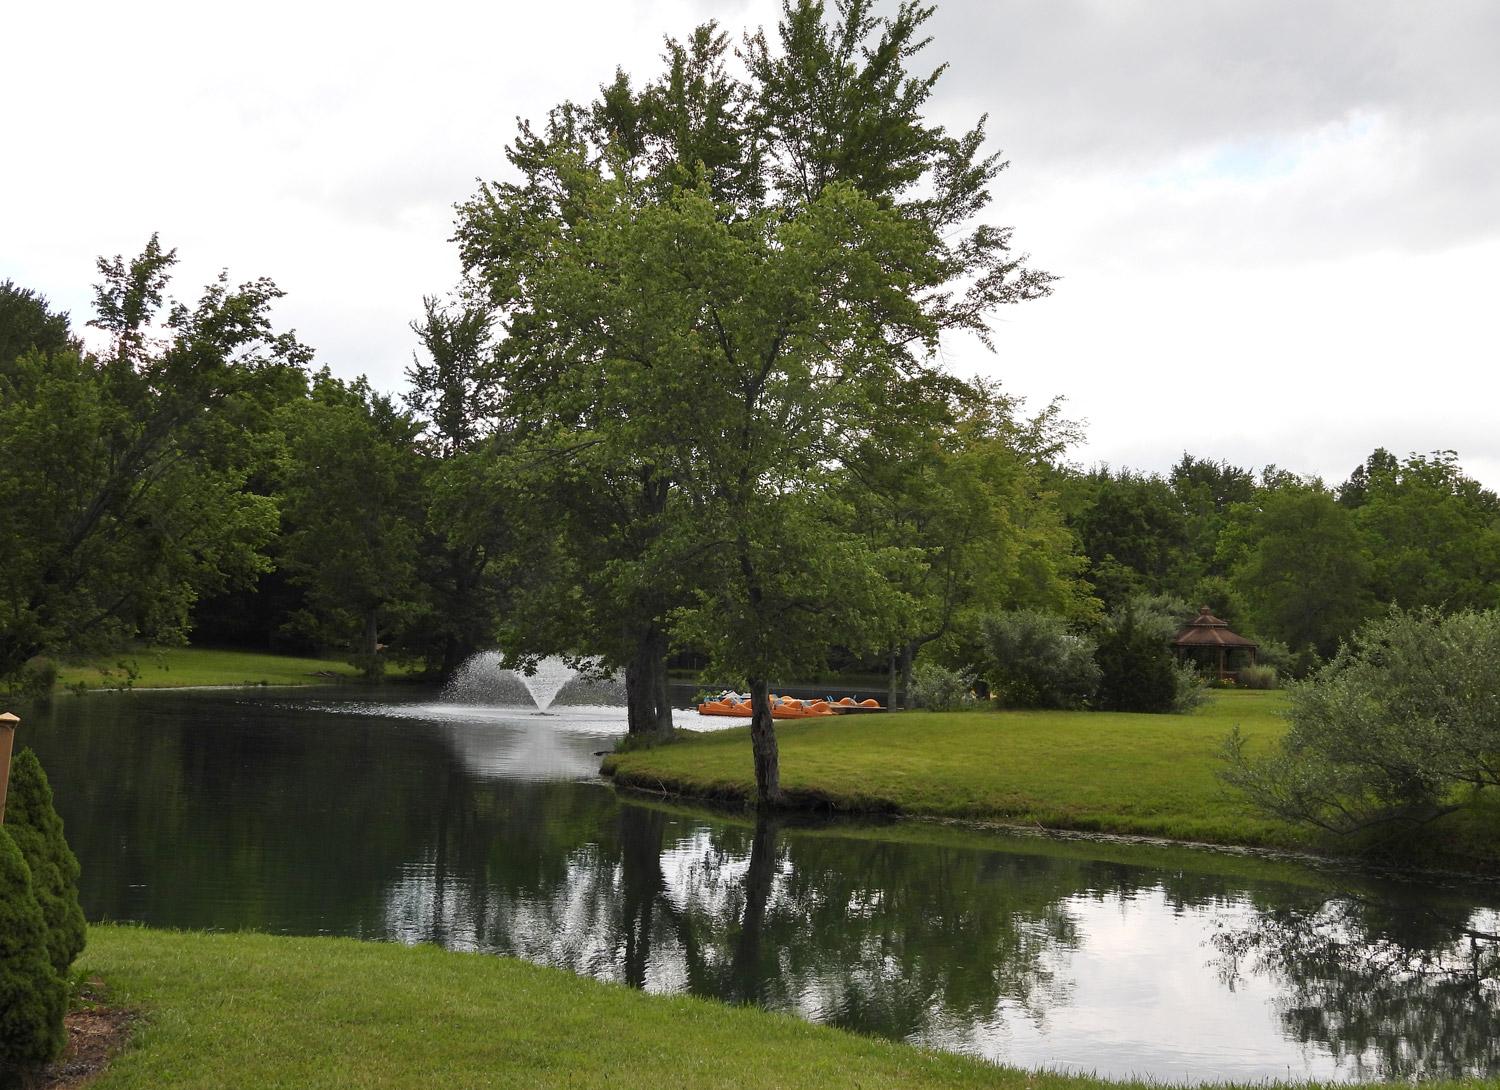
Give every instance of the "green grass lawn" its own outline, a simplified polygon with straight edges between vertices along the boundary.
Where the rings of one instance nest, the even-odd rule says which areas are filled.
[[[358,671],[347,662],[235,650],[217,650],[185,647],[132,651],[90,662],[60,665],[58,688],[85,686],[89,688],[123,688],[130,678],[120,663],[131,663],[139,673],[132,683],[134,688],[167,688],[197,686],[314,684],[358,677]]]
[[[386,1090],[481,1087],[772,1088],[819,1090],[936,1087],[1053,1090],[1143,1086],[1020,1071],[808,1024],[788,1016],[697,999],[655,996],[504,958],[341,939],[174,933],[127,927],[95,926],[81,964],[105,979],[112,1000],[140,1011],[131,1045],[93,1086],[98,1090],[181,1088],[382,1088]]]
[[[778,722],[782,784],[793,800],[845,810],[887,810],[906,814],[972,818],[1051,828],[1147,835],[1186,840],[1337,852],[1340,846],[1260,815],[1217,779],[1222,742],[1236,724],[1254,745],[1268,745],[1284,731],[1284,695],[1273,692],[1215,693],[1203,707],[1188,716],[1039,711],[935,713],[913,712]],[[608,757],[604,768],[621,785],[707,797],[749,800],[755,788],[747,727],[688,736],[680,743]],[[1455,817],[1433,830],[1436,849],[1454,861],[1491,868],[1500,862],[1500,824],[1494,808]]]

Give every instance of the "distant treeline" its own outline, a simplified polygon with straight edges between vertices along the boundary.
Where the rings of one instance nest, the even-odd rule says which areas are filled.
[[[178,640],[279,650],[341,652],[371,669],[396,656],[446,675],[474,650],[501,643],[540,651],[570,638],[565,623],[548,633],[546,612],[570,610],[612,573],[577,570],[577,548],[563,556],[556,534],[588,534],[565,491],[591,485],[542,477],[520,460],[503,389],[488,370],[489,325],[473,312],[428,300],[406,388],[394,397],[310,367],[308,349],[269,328],[267,309],[278,293],[268,282],[211,286],[197,305],[158,309],[173,255],[153,243],[137,260],[102,262],[96,324],[113,338],[107,354],[85,353],[68,321],[36,293],[6,281],[0,288],[0,674],[17,675],[34,656],[114,648],[129,640]],[[908,580],[904,634],[879,655],[832,651],[836,666],[909,666],[918,653],[959,666],[974,661],[980,616],[1013,607],[1042,608],[1085,626],[1148,595],[1188,612],[1203,605],[1262,644],[1265,657],[1298,674],[1389,603],[1449,611],[1500,607],[1500,498],[1465,475],[1452,450],[1399,458],[1379,448],[1337,485],[1272,467],[1255,470],[1186,454],[1167,476],[1104,468],[1081,471],[1063,460],[1075,432],[1052,408],[1029,421],[999,392],[983,386],[924,464],[851,460],[829,492],[859,510],[882,547],[905,550],[889,577]],[[731,512],[684,512],[682,518],[732,518]]]

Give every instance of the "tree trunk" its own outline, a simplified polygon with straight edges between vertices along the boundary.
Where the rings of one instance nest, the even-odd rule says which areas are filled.
[[[906,710],[910,710],[911,706],[912,673],[914,657],[918,646],[915,642],[909,641],[902,644],[900,649],[901,701],[901,707]],[[894,709],[894,701],[887,706]]]
[[[379,634],[378,613],[377,609],[371,609],[366,614],[359,658],[362,665],[362,671],[366,679],[373,681],[379,680],[383,672],[383,665],[379,656]]]
[[[667,640],[664,633],[653,626],[638,637],[633,655],[625,669],[627,700],[628,730],[633,736],[656,733],[666,735],[672,733],[673,725],[666,667]]]
[[[452,678],[466,659],[468,657],[458,637],[450,634],[443,638],[442,653],[439,670],[441,676],[445,681]]]
[[[779,756],[768,692],[768,681],[764,678],[750,678],[749,683],[751,694],[752,715],[750,728],[757,788],[757,806],[764,809],[778,806],[782,799],[779,781]]]
[[[665,735],[671,734],[674,729],[669,679],[666,665],[665,640],[662,652],[654,661],[656,672],[655,694],[656,698],[656,719],[655,730]]]
[[[898,690],[897,673],[897,655],[894,651],[889,655],[888,670],[888,686],[886,708],[895,710]]]

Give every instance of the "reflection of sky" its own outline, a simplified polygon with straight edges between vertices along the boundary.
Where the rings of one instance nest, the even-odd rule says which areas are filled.
[[[1321,1050],[1301,1047],[1286,1037],[1276,1019],[1274,980],[1249,975],[1228,987],[1213,965],[1212,936],[1222,927],[1245,926],[1257,918],[1248,902],[1238,900],[1185,909],[1156,889],[1132,895],[1081,893],[1060,901],[1055,910],[1071,920],[1081,938],[1076,949],[1054,945],[1042,955],[1045,997],[1003,998],[987,1020],[961,1023],[933,1002],[926,1027],[911,1042],[981,1056],[1009,1066],[1178,1082],[1351,1078],[1357,1058],[1338,1063]],[[486,893],[448,882],[440,892],[432,865],[413,866],[387,896],[387,920],[394,936],[410,941],[439,941],[459,949],[503,952],[617,982],[624,982],[623,950],[611,920],[624,876],[618,863],[602,869],[592,847],[574,854],[566,880],[547,898],[481,906]],[[665,844],[661,858],[665,899],[677,910],[731,929],[737,925],[749,857],[718,849],[706,825]],[[864,981],[866,995],[881,978],[900,989],[898,960],[872,947],[861,962],[828,976],[807,975],[787,997],[788,1010],[812,1021],[835,1019],[851,982]],[[657,932],[650,952],[644,988],[659,994],[687,989],[686,953],[674,934]],[[792,859],[781,856],[772,883],[766,912],[797,911],[786,902]],[[850,906],[856,913],[868,910],[880,891]]]
[[[1078,949],[1050,951],[1047,966],[1067,984],[1041,1018],[1033,1018],[1004,1002],[989,1022],[970,1026],[940,1025],[917,1037],[915,1042],[979,1055],[1017,1066],[1181,1082],[1351,1077],[1351,1068],[1288,1041],[1276,1020],[1274,983],[1252,976],[1228,989],[1209,963],[1215,954],[1210,941],[1220,925],[1243,925],[1255,919],[1254,909],[1242,901],[1186,910],[1169,905],[1161,889],[1126,897],[1077,895],[1062,902],[1061,907],[1076,923],[1081,940]]]

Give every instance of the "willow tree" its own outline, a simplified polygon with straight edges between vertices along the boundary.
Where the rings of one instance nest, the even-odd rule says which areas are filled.
[[[572,631],[579,651],[603,647],[630,665],[632,730],[668,727],[663,664],[670,640],[688,638],[753,691],[757,778],[763,802],[779,797],[775,739],[766,695],[769,677],[813,666],[829,644],[888,646],[904,603],[887,574],[910,559],[898,547],[876,548],[834,486],[855,451],[877,440],[898,451],[908,416],[947,400],[954,384],[935,365],[939,335],[959,328],[987,338],[985,319],[996,307],[1047,293],[1049,280],[1010,250],[1010,231],[977,221],[1003,161],[984,152],[984,121],[956,137],[921,116],[941,71],[910,73],[931,9],[908,3],[882,19],[862,0],[847,0],[831,16],[819,2],[787,2],[776,35],[748,35],[733,73],[729,39],[711,24],[667,47],[665,72],[637,92],[621,73],[591,107],[561,104],[538,131],[526,124],[508,154],[519,180],[485,185],[460,211],[458,237],[473,286],[487,293],[503,335],[497,359],[519,442],[534,449],[529,464],[555,467],[539,494],[563,501],[546,512],[562,526],[560,568],[583,582]]]

